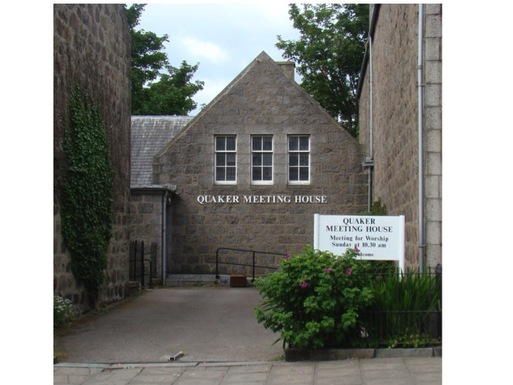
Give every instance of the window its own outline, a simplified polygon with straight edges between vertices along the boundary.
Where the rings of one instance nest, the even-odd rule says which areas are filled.
[[[310,139],[308,135],[297,135],[293,136],[289,136],[288,140],[289,174],[289,183],[308,183],[310,179],[310,149],[309,145]]]
[[[251,179],[253,183],[272,183],[273,177],[273,136],[252,136],[251,139],[252,161],[251,170],[252,168],[252,175]]]
[[[236,136],[215,136],[215,181],[222,183],[236,183]]]

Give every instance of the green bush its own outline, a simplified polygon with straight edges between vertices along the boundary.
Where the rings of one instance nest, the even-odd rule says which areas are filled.
[[[359,313],[364,306],[371,304],[372,292],[368,286],[367,271],[368,264],[355,259],[359,250],[349,249],[343,256],[337,256],[329,252],[306,248],[302,254],[293,256],[287,255],[280,264],[277,271],[257,279],[254,283],[262,297],[262,301],[255,309],[257,320],[267,328],[280,333],[281,339],[291,347],[304,348],[318,348],[345,345],[359,329]]]
[[[73,320],[75,317],[75,313],[73,304],[71,300],[64,298],[60,296],[54,296],[54,327],[58,327],[63,325],[68,322]]]

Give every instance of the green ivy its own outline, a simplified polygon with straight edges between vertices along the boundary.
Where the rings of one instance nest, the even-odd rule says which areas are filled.
[[[67,168],[62,187],[61,204],[62,233],[64,241],[70,252],[71,258],[71,268],[77,280],[83,284],[88,292],[91,303],[96,303],[99,297],[99,290],[104,278],[104,273],[107,263],[107,250],[112,231],[112,202],[113,178],[106,129],[98,109],[79,88],[75,88],[70,94],[70,123],[65,132],[63,144],[63,148],[67,162]]]

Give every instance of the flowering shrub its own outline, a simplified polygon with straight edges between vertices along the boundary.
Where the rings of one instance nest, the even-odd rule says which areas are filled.
[[[60,326],[74,319],[75,314],[72,301],[59,296],[54,296],[54,327]]]
[[[256,280],[255,284],[262,297],[262,302],[254,309],[257,320],[267,328],[280,333],[281,339],[291,347],[306,348],[320,348],[330,346],[343,345],[358,328],[358,312],[372,301],[372,291],[367,287],[368,281],[363,264],[355,258],[359,251],[351,248],[343,256],[337,256],[329,252],[316,250],[309,247],[301,254],[293,256],[288,254],[279,265],[278,270]]]

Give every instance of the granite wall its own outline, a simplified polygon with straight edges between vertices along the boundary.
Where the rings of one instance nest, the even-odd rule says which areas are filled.
[[[61,184],[65,168],[65,159],[62,148],[63,131],[69,121],[69,97],[71,89],[76,86],[81,87],[99,105],[101,114],[107,130],[114,178],[113,205],[113,232],[108,251],[108,266],[105,272],[105,282],[101,290],[101,302],[105,303],[121,299],[127,294],[128,282],[128,225],[130,190],[130,111],[131,99],[130,76],[130,36],[122,4],[54,4],[54,210],[54,294],[69,298],[84,309],[89,305],[83,288],[75,279],[71,271],[69,252],[64,245],[61,233],[60,206],[59,197]]]

